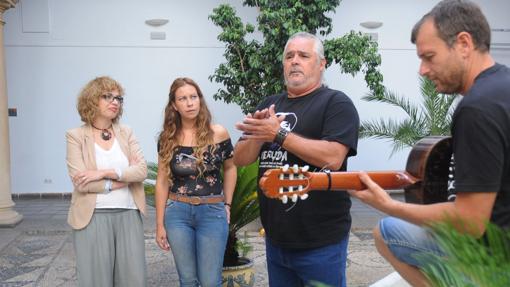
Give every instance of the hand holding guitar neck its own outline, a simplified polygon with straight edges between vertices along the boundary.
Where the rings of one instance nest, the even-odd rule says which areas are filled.
[[[271,169],[266,171],[259,182],[261,188],[266,196],[270,198],[280,198],[285,204],[290,196],[294,203],[299,197],[304,200],[308,197],[308,192],[312,190],[344,190],[348,189],[359,190],[367,188],[359,178],[359,172],[308,172],[308,166],[302,167],[295,165],[291,168],[287,165],[279,169]],[[405,172],[397,171],[382,171],[378,172],[369,172],[368,175],[383,188],[388,189],[399,189],[416,183],[420,180]]]

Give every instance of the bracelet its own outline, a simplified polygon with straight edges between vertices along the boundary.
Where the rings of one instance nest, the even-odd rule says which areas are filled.
[[[112,191],[112,187],[113,183],[111,179],[106,179],[105,184],[104,193],[106,193],[106,194],[111,192]]]
[[[283,143],[286,138],[290,132],[286,129],[282,127],[280,127],[275,136],[275,137],[273,141],[281,146],[283,146]]]
[[[225,202],[224,205],[229,207],[230,209],[231,207],[231,203],[229,203]]]

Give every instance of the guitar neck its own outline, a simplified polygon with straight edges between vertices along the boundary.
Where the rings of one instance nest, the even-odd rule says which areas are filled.
[[[371,179],[374,181],[384,189],[400,189],[406,187],[415,183],[419,180],[406,172],[402,171],[379,171],[377,172],[367,172]],[[359,172],[331,172],[331,190],[358,190],[365,189],[366,187],[359,178]],[[310,189],[315,190],[328,190],[329,180],[327,173],[323,172],[311,172],[310,185]]]

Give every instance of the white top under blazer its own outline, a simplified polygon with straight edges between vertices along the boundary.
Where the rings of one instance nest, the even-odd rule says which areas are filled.
[[[123,170],[129,166],[129,161],[121,149],[115,137],[112,147],[108,150],[105,150],[96,143],[95,146],[96,160],[97,170],[108,169]],[[112,208],[137,209],[132,194],[127,186],[123,188],[114,190],[108,193],[98,193],[96,200],[96,208]]]

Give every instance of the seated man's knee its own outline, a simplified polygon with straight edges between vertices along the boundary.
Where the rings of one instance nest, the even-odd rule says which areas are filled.
[[[387,257],[385,255],[389,252],[391,252],[387,246],[381,233],[381,231],[379,225],[376,225],[372,231],[373,236],[375,243],[375,245],[379,253],[385,257]]]
[[[382,240],[381,231],[380,233],[379,225],[377,225],[373,228],[372,233],[374,240],[379,241],[377,240]]]

